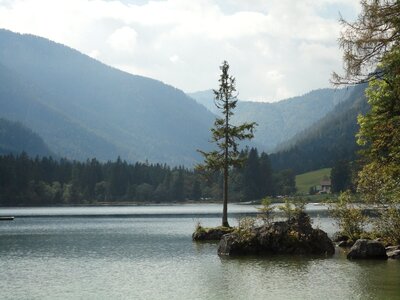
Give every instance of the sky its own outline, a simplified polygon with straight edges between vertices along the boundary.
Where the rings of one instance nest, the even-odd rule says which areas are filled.
[[[0,0],[0,27],[17,32],[38,35],[74,48],[107,64],[130,73],[154,78],[188,92],[194,92],[218,87],[219,67],[225,59],[230,65],[230,72],[236,79],[240,99],[245,100],[272,102],[306,93],[314,89],[331,87],[329,80],[332,72],[342,70],[342,54],[337,42],[341,29],[338,21],[340,14],[347,20],[354,21],[360,10],[359,0],[152,0]]]

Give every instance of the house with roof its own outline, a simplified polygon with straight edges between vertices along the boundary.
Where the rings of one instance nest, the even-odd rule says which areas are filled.
[[[320,185],[319,194],[324,194],[331,193],[331,180],[328,178],[323,178],[325,179],[321,180]]]

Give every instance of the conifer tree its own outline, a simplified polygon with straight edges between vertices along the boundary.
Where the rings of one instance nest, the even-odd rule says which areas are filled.
[[[222,226],[229,227],[227,215],[228,193],[228,185],[229,171],[231,167],[242,165],[243,161],[239,154],[238,145],[238,141],[253,138],[253,133],[256,123],[254,122],[241,124],[236,126],[231,123],[232,116],[237,103],[237,97],[235,83],[235,78],[229,75],[229,65],[225,60],[220,68],[222,72],[219,81],[219,89],[214,91],[214,101],[216,106],[222,113],[222,118],[217,117],[211,130],[212,136],[212,142],[217,143],[217,150],[206,152],[198,150],[204,157],[204,163],[197,166],[197,169],[205,171],[223,171],[223,205]]]

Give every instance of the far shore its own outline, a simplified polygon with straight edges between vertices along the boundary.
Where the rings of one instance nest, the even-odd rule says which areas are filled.
[[[204,199],[206,200],[196,200],[174,201],[167,202],[155,201],[87,201],[83,203],[77,203],[59,204],[39,206],[13,206],[16,207],[83,207],[108,206],[164,206],[177,205],[200,204],[222,204],[222,200]],[[273,198],[270,197],[271,203],[276,204],[284,203],[286,199],[293,200],[297,198],[305,200],[306,204],[316,203],[314,204],[322,203],[320,204],[331,202],[336,199],[336,195],[331,194],[325,195],[319,195],[289,196],[281,196]],[[257,200],[243,202],[237,201],[229,201],[230,204],[243,205],[261,205],[261,199]],[[2,208],[8,208],[6,206]]]

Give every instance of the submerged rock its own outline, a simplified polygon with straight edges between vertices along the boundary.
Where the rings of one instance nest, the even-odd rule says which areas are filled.
[[[348,260],[349,259],[387,259],[388,257],[386,250],[383,244],[378,241],[372,240],[362,239],[358,239],[352,247],[347,255]]]
[[[234,229],[230,227],[223,227],[223,226],[211,228],[207,228],[199,226],[192,235],[192,240],[195,241],[219,241],[223,235],[233,232]]]
[[[251,229],[246,233],[236,231],[229,234],[223,235],[218,248],[218,254],[224,256],[245,255],[254,254],[258,255],[277,254],[298,254],[333,255],[335,251],[333,244],[325,232],[319,229],[313,229],[308,216],[304,213],[301,213],[296,217],[284,222],[276,222]]]

